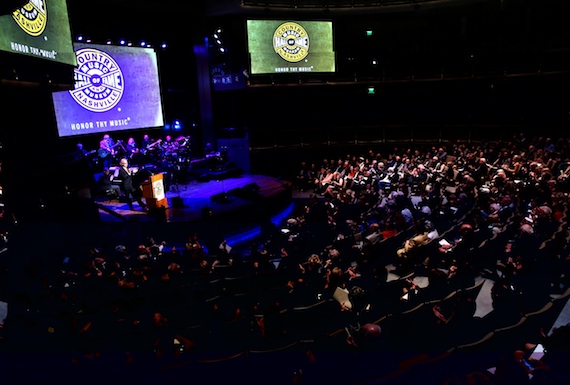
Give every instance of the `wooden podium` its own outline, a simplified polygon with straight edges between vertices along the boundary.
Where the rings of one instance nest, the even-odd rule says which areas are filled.
[[[158,208],[168,208],[168,204],[165,193],[163,178],[163,173],[150,175],[149,179],[141,184],[142,188],[142,193],[147,205],[149,209]]]

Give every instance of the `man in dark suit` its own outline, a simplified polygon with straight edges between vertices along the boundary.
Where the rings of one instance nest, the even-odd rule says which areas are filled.
[[[133,173],[128,164],[128,160],[126,158],[122,158],[119,163],[120,165],[118,176],[121,181],[121,188],[127,199],[127,202],[131,211],[134,211],[133,204],[133,200],[136,200],[144,211],[146,211],[146,204],[142,200],[142,194],[138,188],[133,185]]]

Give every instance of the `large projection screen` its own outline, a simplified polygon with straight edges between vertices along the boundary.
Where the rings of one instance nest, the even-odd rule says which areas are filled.
[[[0,50],[20,55],[28,56],[65,64],[76,65],[76,57],[74,53],[66,0],[31,0],[10,14],[0,16]]]
[[[83,44],[76,43],[75,47],[78,65],[74,72],[75,85],[73,90],[52,93],[52,97],[58,132],[60,137],[124,130],[162,127],[164,123],[162,101],[159,78],[158,62],[156,52],[151,48],[105,45]]]
[[[335,53],[333,47],[333,27],[331,21],[295,21],[273,20],[247,20],[247,39],[250,64],[250,71],[251,75],[262,74],[295,73],[311,72],[316,73],[326,73],[335,72]]]

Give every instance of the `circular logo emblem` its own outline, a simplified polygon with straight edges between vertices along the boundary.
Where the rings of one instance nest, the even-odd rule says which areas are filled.
[[[163,193],[163,191],[164,193],[162,184],[158,183],[154,185],[154,193],[155,197],[158,196],[162,196]]]
[[[309,38],[307,32],[301,25],[293,22],[287,22],[282,24],[275,30],[273,38],[273,46],[275,51],[280,57],[289,62],[298,62],[304,59],[308,55],[309,45]]]
[[[28,34],[32,36],[40,36],[44,31],[47,24],[47,10],[45,0],[30,0],[30,1],[13,12],[12,17],[21,28]]]
[[[115,60],[105,52],[90,48],[87,48],[76,51],[78,66],[74,71],[75,83],[75,90],[69,91],[71,95],[80,105],[89,110],[95,112],[104,112],[109,110],[116,106],[122,97],[124,90],[124,81],[122,72]]]
[[[153,193],[153,198],[154,198],[158,201],[165,199],[165,193],[163,184],[162,180],[157,180],[152,183]]]

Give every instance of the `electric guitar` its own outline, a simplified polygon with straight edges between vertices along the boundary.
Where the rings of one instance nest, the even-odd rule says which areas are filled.
[[[155,146],[163,141],[161,140],[163,139],[158,139],[158,140],[146,146],[146,148],[142,149],[141,150],[141,151],[143,154],[144,155]]]

